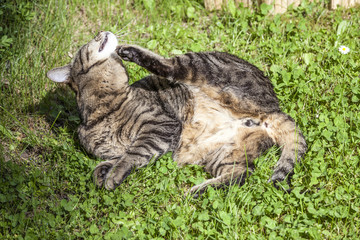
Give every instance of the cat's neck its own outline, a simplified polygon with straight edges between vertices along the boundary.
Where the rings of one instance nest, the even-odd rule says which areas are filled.
[[[83,124],[86,125],[96,120],[109,112],[113,111],[117,104],[120,104],[131,89],[128,84],[128,76],[124,67],[115,66],[112,62],[109,62],[102,70],[93,74],[85,80],[79,87],[79,91],[77,95],[77,101],[80,114]]]

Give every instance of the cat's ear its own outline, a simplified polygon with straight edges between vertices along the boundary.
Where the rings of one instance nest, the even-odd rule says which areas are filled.
[[[70,79],[70,64],[69,64],[62,67],[55,68],[47,72],[47,77],[53,81],[59,83],[67,83]]]

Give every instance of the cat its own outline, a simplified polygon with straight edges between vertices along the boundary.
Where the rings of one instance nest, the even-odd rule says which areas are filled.
[[[281,155],[269,180],[275,183],[282,181],[292,174],[295,164],[300,161],[307,149],[305,138],[291,117],[280,110],[278,99],[268,78],[255,66],[231,54],[220,52],[212,52],[188,53],[170,58],[165,58],[136,45],[119,45],[116,36],[110,32],[100,32],[94,39],[80,48],[70,64],[50,70],[46,75],[53,81],[68,84],[75,93],[81,121],[78,131],[80,142],[88,152],[105,160],[96,166],[93,175],[97,186],[112,190],[119,186],[134,169],[146,166],[152,158],[158,158],[167,152],[173,152],[173,159],[180,166],[191,164],[201,165],[213,177],[191,188],[187,193],[195,195],[203,192],[208,186],[221,187],[234,183],[242,184],[244,180],[254,169],[253,161],[272,146],[277,145],[281,147]],[[131,61],[146,69],[152,74],[130,85],[128,83],[129,77],[122,61]]]

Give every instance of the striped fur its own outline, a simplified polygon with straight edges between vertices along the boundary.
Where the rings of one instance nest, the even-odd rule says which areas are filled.
[[[95,168],[94,175],[96,184],[107,189],[115,189],[134,168],[146,166],[153,157],[157,158],[168,151],[172,151],[174,160],[181,166],[189,164],[200,164],[214,177],[190,189],[190,193],[201,192],[209,185],[217,187],[234,182],[241,183],[253,169],[253,160],[276,143],[282,148],[282,153],[270,180],[275,182],[284,180],[304,154],[307,148],[305,140],[293,119],[281,111],[271,83],[259,69],[245,61],[227,53],[214,52],[202,53],[191,53],[167,59],[140,47],[132,45],[122,45],[114,49],[117,42],[112,33],[102,31],[96,38],[82,47],[69,65],[49,71],[48,77],[57,82],[67,82],[76,93],[78,106],[82,120],[78,131],[80,141],[87,151],[105,160]],[[133,62],[147,69],[153,74],[129,86],[127,73],[120,59]]]

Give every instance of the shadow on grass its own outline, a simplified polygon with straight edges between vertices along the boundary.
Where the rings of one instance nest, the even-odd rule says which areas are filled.
[[[76,130],[80,122],[76,102],[75,96],[71,90],[66,86],[60,86],[55,89],[47,93],[38,104],[26,106],[26,109],[31,119],[34,123],[25,127],[24,134],[5,139],[0,136],[0,156],[0,204],[5,210],[6,220],[0,217],[0,221],[6,221],[5,228],[9,230],[11,226],[18,224],[20,220],[13,219],[14,215],[20,214],[24,214],[22,221],[27,222],[23,219],[33,218],[32,213],[38,211],[28,204],[28,201],[37,198],[35,206],[42,206],[41,201],[52,201],[56,203],[74,193],[76,186],[71,181],[81,175],[86,175],[91,169],[83,154],[77,137]],[[12,206],[20,206],[25,205],[27,209],[13,209]],[[86,178],[87,183],[92,183],[92,178]],[[44,121],[49,124],[45,127]],[[30,116],[32,112],[35,116]]]
[[[45,177],[52,174],[53,168],[59,164],[55,163],[60,159],[64,159],[68,158],[67,154],[71,155],[71,152],[65,153],[68,151],[63,147],[70,144],[75,145],[74,148],[82,151],[77,137],[76,130],[80,122],[80,119],[78,114],[75,96],[71,90],[66,86],[58,86],[57,88],[50,91],[42,98],[40,102],[34,105],[32,104],[25,107],[25,112],[29,113],[25,124],[16,131],[10,131],[9,137],[0,135],[0,166],[0,191],[3,186],[5,192],[9,193],[8,189],[12,187],[20,189],[28,188],[27,183],[33,179],[39,179],[39,176]],[[2,201],[1,197],[8,197],[12,194],[0,195],[0,206]],[[69,136],[74,139],[65,140]]]
[[[47,93],[45,97],[41,100],[39,104],[35,106],[35,111],[45,116],[46,121],[54,128],[60,128],[58,127],[66,128],[70,131],[76,131],[78,124],[79,126],[80,120],[76,103],[75,94],[66,86],[60,86],[55,89]]]

